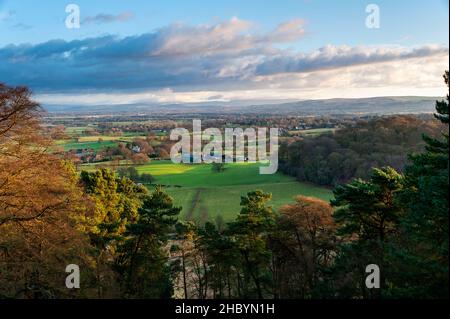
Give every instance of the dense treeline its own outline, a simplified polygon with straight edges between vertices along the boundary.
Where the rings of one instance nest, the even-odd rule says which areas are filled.
[[[115,173],[106,169],[77,174],[72,164],[51,155],[48,148],[51,143],[41,131],[38,105],[32,101],[27,88],[12,88],[0,85],[0,298],[328,298],[448,298],[448,245],[449,155],[448,132],[436,137],[424,136],[424,150],[409,156],[409,161],[402,173],[390,166],[370,169],[368,179],[355,179],[334,189],[335,200],[329,203],[317,199],[300,196],[276,212],[270,206],[271,194],[256,190],[241,198],[241,210],[235,220],[225,225],[199,225],[177,219],[182,208],[174,206],[171,198],[158,186],[151,192],[129,178],[130,172]],[[67,289],[64,284],[65,267],[70,264],[80,265],[82,281],[80,289]],[[366,266],[376,264],[381,272],[380,289],[369,289],[366,285]],[[438,121],[449,125],[448,99],[436,104]],[[394,137],[383,121],[364,124],[388,133],[378,140],[385,142]],[[355,134],[343,133],[346,137],[366,134],[358,127]],[[396,134],[401,136],[412,130],[399,127]],[[392,120],[400,126],[404,118],[397,117]],[[444,77],[448,86],[448,71]],[[404,135],[401,141],[406,141],[409,135]]]
[[[342,129],[315,137],[306,137],[299,139],[289,139],[280,145],[280,170],[284,173],[295,177],[300,181],[306,181],[322,185],[334,186],[338,184],[347,182],[354,178],[369,178],[372,167],[389,166],[401,171],[407,162],[407,154],[423,151],[425,144],[422,138],[423,134],[434,137],[438,136],[445,127],[439,121],[422,119],[415,116],[399,115],[382,118],[377,118],[369,120],[361,120],[352,126],[348,126]]]
[[[79,266],[87,269],[89,262],[85,254],[88,244],[84,235],[75,229],[73,218],[83,210],[83,195],[75,181],[77,177],[70,164],[61,161],[47,151],[51,142],[41,132],[38,105],[30,99],[30,93],[25,87],[11,88],[0,84],[0,296],[15,298],[48,298],[67,295],[67,289],[61,285],[65,276],[64,269],[75,257]]]
[[[310,298],[318,295],[313,294],[315,288],[323,276],[321,268],[331,264],[337,241],[334,231],[335,227],[332,218],[332,209],[330,205],[320,200],[298,196],[296,204],[284,206],[280,215],[275,214],[271,207],[267,205],[272,195],[256,190],[244,196],[241,201],[242,209],[236,220],[228,224],[225,230],[219,231],[215,225],[208,223],[203,227],[197,227],[192,223],[179,223],[177,227],[178,241],[172,248],[182,260],[182,275],[178,279],[177,285],[183,293],[178,297],[199,298]]]

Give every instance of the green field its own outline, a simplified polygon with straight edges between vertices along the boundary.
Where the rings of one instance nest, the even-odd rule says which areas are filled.
[[[226,165],[225,171],[220,173],[213,172],[209,164],[175,164],[169,161],[153,161],[148,164],[135,166],[139,173],[151,173],[156,179],[155,184],[163,185],[165,189],[173,198],[176,205],[183,207],[181,218],[189,220],[194,220],[199,222],[214,221],[219,214],[226,221],[233,220],[240,210],[240,197],[253,190],[262,190],[272,194],[271,205],[275,210],[285,204],[293,202],[293,198],[298,195],[313,196],[328,201],[333,197],[331,190],[307,183],[300,183],[293,178],[279,173],[272,175],[259,175],[259,167],[264,164],[235,163]],[[109,166],[109,162],[93,164],[86,164],[81,166],[82,170],[92,170],[99,166]],[[121,165],[126,165],[124,160]]]
[[[82,134],[85,129],[86,131],[87,127],[88,126],[82,126],[78,127],[66,127],[66,133],[71,136],[77,136]]]
[[[149,173],[155,176],[157,184],[165,185],[166,190],[174,199],[176,204],[183,207],[182,218],[203,222],[208,220],[214,221],[217,215],[221,215],[225,221],[233,220],[240,210],[240,197],[246,193],[257,189],[272,193],[271,205],[276,209],[285,204],[292,202],[294,197],[301,194],[320,198],[329,201],[332,197],[332,192],[328,189],[297,181],[291,177],[280,174],[268,175],[259,175],[260,164],[237,163],[227,164],[224,172],[220,173],[212,172],[211,165],[203,164],[192,165],[180,164],[175,164],[165,161],[159,162],[155,161],[149,164],[136,167],[140,173]]]
[[[58,142],[57,145],[64,148],[64,151],[67,151],[81,149],[92,149],[96,151],[107,148],[108,147],[115,147],[119,144],[118,143],[117,141],[106,141],[100,142],[96,141],[88,142],[77,142],[72,140],[70,141]]]
[[[293,135],[308,136],[316,136],[327,133],[334,132],[337,130],[333,128],[319,128],[317,129],[311,129],[303,130],[289,131],[289,133]]]
[[[134,134],[136,133],[127,133],[120,136],[111,136],[103,135],[83,136],[79,137],[78,141],[81,142],[89,142],[98,141],[100,138],[104,141],[115,141],[130,142],[137,138],[144,138],[145,136]]]
[[[132,133],[128,133],[121,136],[93,135],[95,136],[83,136],[81,135],[77,137],[78,141],[76,139],[60,140],[56,141],[56,145],[64,148],[64,151],[67,151],[81,149],[91,149],[96,151],[110,147],[116,147],[120,143],[124,143],[131,142],[137,138],[142,138],[143,136]],[[101,139],[101,142],[98,140]],[[73,130],[70,132],[74,132]]]

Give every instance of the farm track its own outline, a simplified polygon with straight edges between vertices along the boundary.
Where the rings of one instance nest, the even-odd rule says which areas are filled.
[[[197,189],[197,190],[192,201],[192,203],[191,207],[186,215],[186,220],[194,220],[194,215],[195,211],[198,206],[200,202],[201,195],[202,189]]]

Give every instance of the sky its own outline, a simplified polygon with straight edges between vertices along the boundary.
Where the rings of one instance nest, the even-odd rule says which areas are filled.
[[[328,0],[244,0],[167,0],[163,1],[129,0],[82,0],[64,1],[0,0],[0,81],[10,85],[28,85],[42,104],[81,104],[85,105],[124,104],[156,104],[247,101],[292,100],[386,96],[442,96],[446,93],[442,78],[443,71],[449,68],[449,31],[448,0],[375,0],[371,1],[349,0],[336,1]],[[80,28],[68,28],[66,22],[71,13],[65,11],[68,4],[75,4],[79,10]],[[376,5],[377,11],[367,11],[369,4]]]

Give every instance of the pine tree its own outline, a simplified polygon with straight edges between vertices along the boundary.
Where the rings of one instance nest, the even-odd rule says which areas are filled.
[[[91,212],[80,219],[80,225],[82,225],[84,232],[89,235],[91,243],[95,249],[96,261],[96,278],[99,298],[104,296],[106,286],[110,286],[114,276],[110,271],[110,266],[117,257],[117,249],[123,242],[127,224],[136,220],[139,206],[141,205],[141,197],[148,191],[143,187],[138,185],[126,178],[116,178],[115,172],[105,169],[101,169],[94,172],[81,172],[80,178],[86,193],[92,203]]]
[[[403,177],[392,168],[387,167],[380,169],[374,168],[369,181],[355,180],[348,184],[337,187],[334,191],[335,199],[330,202],[337,208],[334,214],[334,218],[338,226],[337,235],[342,237],[343,242],[336,260],[334,271],[345,276],[351,275],[352,279],[348,284],[337,288],[344,297],[380,297],[386,290],[389,281],[387,247],[397,238],[400,221],[403,215],[403,208],[395,201],[395,194],[403,188]],[[364,283],[365,269],[368,264],[375,264],[380,267],[382,274],[382,289],[373,294],[367,290]]]
[[[204,250],[206,257],[209,270],[209,285],[213,291],[215,298],[232,298],[235,294],[236,286],[235,277],[239,271],[238,268],[239,264],[237,261],[239,258],[239,252],[231,237],[224,233],[218,230],[214,224],[207,222],[203,228],[197,229],[197,245]]]
[[[121,248],[121,257],[118,259],[117,266],[123,277],[123,284],[125,291],[125,296],[133,298],[171,298],[173,291],[171,273],[171,269],[168,263],[168,253],[166,247],[170,232],[177,221],[181,208],[174,206],[172,198],[168,195],[158,186],[155,191],[144,199],[142,206],[139,208],[136,222],[128,224],[126,233],[127,239],[125,243]]]
[[[409,156],[411,163],[405,170],[405,190],[399,197],[402,203],[406,207],[407,213],[403,223],[406,240],[406,247],[397,247],[396,255],[401,273],[396,294],[403,296],[420,297],[449,297],[448,285],[449,281],[448,255],[449,239],[449,215],[449,138],[447,129],[440,139],[423,136],[426,143],[425,152]],[[447,94],[447,101],[437,101],[435,117],[445,124],[449,124],[449,97]],[[448,89],[449,82],[447,70],[444,77]]]
[[[436,101],[436,108],[437,114],[436,112],[435,117],[441,121],[442,123],[449,124],[449,94],[447,94],[447,102],[444,100],[440,101]],[[444,78],[445,84],[446,82],[447,87],[449,87],[449,71],[445,71]]]
[[[235,239],[238,251],[240,252],[244,276],[243,285],[243,293],[244,297],[254,297],[253,291],[256,291],[256,297],[260,299],[264,298],[264,285],[270,285],[271,278],[270,271],[271,253],[267,245],[269,237],[275,226],[275,215],[271,207],[266,205],[271,198],[271,194],[265,193],[261,191],[254,191],[241,198],[241,204],[242,208],[240,213],[234,222],[229,225],[229,231]],[[254,285],[254,290],[249,287],[251,280]]]

